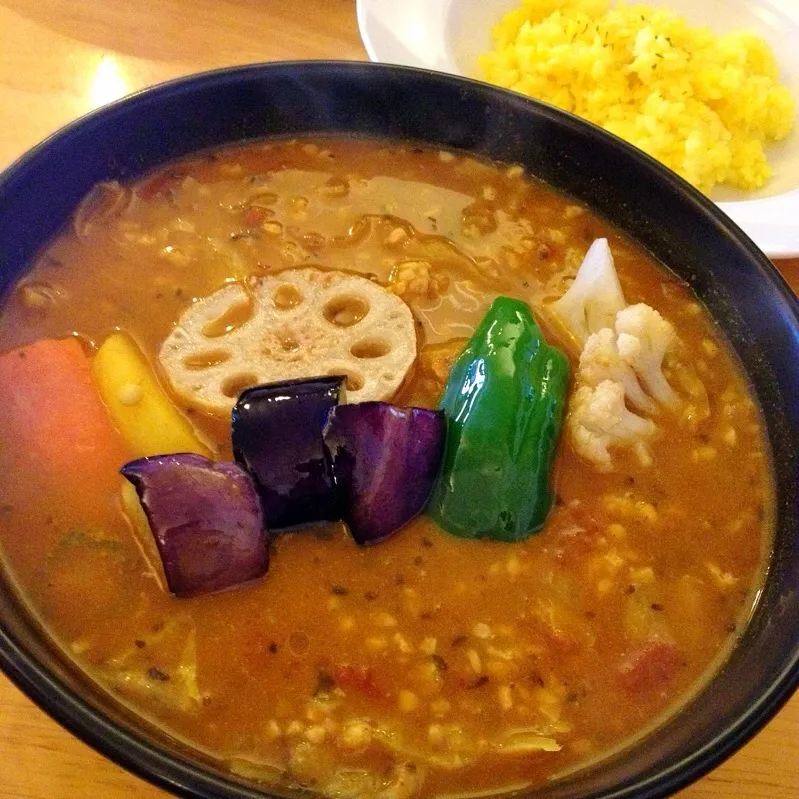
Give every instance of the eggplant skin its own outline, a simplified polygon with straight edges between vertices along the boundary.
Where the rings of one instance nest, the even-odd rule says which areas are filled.
[[[355,541],[362,545],[373,544],[386,539],[423,511],[438,475],[443,455],[446,431],[446,418],[443,411],[401,407],[381,402],[368,402],[357,404],[336,406],[330,410],[324,431],[324,440],[333,469],[345,520]]]
[[[271,532],[328,521],[336,521],[342,518],[333,476],[323,443],[322,430],[328,413],[343,397],[344,376],[326,376],[260,385],[245,390],[240,396],[232,412],[232,447],[236,461],[245,467],[254,477]]]
[[[251,476],[237,464],[217,462],[196,454],[179,453],[142,458],[129,462],[119,471],[134,485],[147,517],[161,557],[169,589],[176,597],[188,597],[225,590],[261,577],[267,572],[269,561],[269,538],[260,500]]]

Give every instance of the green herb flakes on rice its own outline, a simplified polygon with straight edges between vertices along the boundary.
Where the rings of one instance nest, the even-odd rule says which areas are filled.
[[[479,57],[487,81],[524,93],[579,115],[634,144],[663,163],[706,193],[722,182],[746,190],[761,187],[772,174],[763,150],[764,142],[785,138],[793,125],[794,103],[789,91],[778,83],[776,62],[768,44],[750,32],[738,31],[718,36],[705,27],[691,27],[686,20],[668,9],[620,2],[611,8],[609,0],[523,0],[521,7],[507,14],[492,32],[494,50]]]

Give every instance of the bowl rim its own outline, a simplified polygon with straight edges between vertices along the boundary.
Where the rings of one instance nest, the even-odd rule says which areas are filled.
[[[479,93],[505,95],[506,101],[529,107],[531,113],[604,141],[604,145],[642,163],[661,184],[665,184],[696,212],[711,219],[717,228],[741,247],[786,303],[799,338],[799,302],[783,277],[749,237],[707,197],[655,160],[623,140],[575,116],[539,101],[468,78],[416,67],[369,62],[338,60],[291,60],[240,65],[194,73],[145,88],[85,114],[47,136],[0,172],[0,198],[26,177],[25,173],[43,156],[67,143],[73,135],[128,113],[162,95],[187,95],[215,84],[233,83],[248,76],[270,77],[270,73],[312,73],[335,70],[343,75],[363,71],[399,76],[406,73],[424,76],[429,82],[454,84]],[[274,795],[254,790],[236,781],[234,775],[220,776],[196,761],[177,753],[169,753],[134,730],[125,730],[87,702],[47,670],[4,627],[0,626],[0,669],[24,693],[58,723],[112,761],[136,775],[179,796],[263,799]],[[651,777],[593,795],[609,799],[652,799],[669,795],[711,771],[746,743],[779,711],[799,687],[799,638],[792,658],[750,707],[694,752]],[[308,135],[325,135],[317,130]]]

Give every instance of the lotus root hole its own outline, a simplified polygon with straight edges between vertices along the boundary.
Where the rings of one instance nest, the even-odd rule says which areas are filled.
[[[355,358],[362,359],[372,359],[386,356],[391,350],[391,344],[385,340],[380,340],[370,339],[357,342],[351,347],[350,352]]]
[[[188,356],[183,359],[183,365],[190,370],[198,370],[210,368],[221,364],[230,359],[231,353],[221,350],[215,350],[200,353]]]
[[[251,373],[235,374],[229,377],[224,380],[221,386],[222,393],[228,398],[237,399],[240,393],[246,389],[258,383],[258,377]]]
[[[370,307],[368,302],[364,298],[352,295],[341,295],[328,300],[323,309],[323,315],[327,321],[340,327],[349,327],[358,323],[369,313]]]
[[[205,324],[202,330],[202,334],[208,338],[215,338],[223,336],[230,333],[244,325],[253,316],[254,308],[252,299],[250,298],[243,301],[238,301],[231,305],[217,318]]]
[[[345,387],[347,391],[359,391],[364,387],[365,383],[363,376],[355,372],[349,371],[344,372],[340,369],[336,369],[330,372],[329,371],[330,376],[339,376],[343,373],[345,377]]]
[[[347,373],[345,386],[348,391],[360,391],[364,386],[364,381],[361,375],[351,373]]]
[[[305,299],[301,291],[295,286],[289,283],[284,283],[276,289],[273,295],[273,305],[279,310],[290,310],[300,305]]]
[[[278,336],[278,340],[282,349],[287,352],[294,352],[300,349],[301,345],[298,339],[289,333],[283,333]]]

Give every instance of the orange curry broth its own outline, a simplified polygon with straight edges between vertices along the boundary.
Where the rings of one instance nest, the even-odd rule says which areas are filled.
[[[268,575],[258,584],[216,595],[181,601],[162,591],[114,497],[101,497],[90,516],[9,466],[16,441],[0,440],[0,538],[6,565],[46,627],[94,679],[158,725],[245,773],[343,795],[414,796],[538,782],[612,748],[685,700],[723,654],[746,619],[762,576],[771,496],[767,449],[756,406],[726,344],[687,289],[641,250],[582,207],[519,174],[462,156],[366,141],[326,140],[255,145],[202,155],[173,165],[137,184],[128,207],[83,218],[48,247],[5,305],[0,321],[0,350],[77,332],[89,353],[117,328],[135,337],[158,372],[157,349],[192,298],[205,296],[229,280],[305,265],[357,271],[394,286],[416,313],[422,347],[416,368],[395,401],[435,407],[452,359],[496,294],[509,294],[539,307],[543,297],[561,295],[593,238],[608,236],[628,302],[647,301],[676,326],[684,354],[707,390],[707,404],[676,414],[660,412],[651,469],[620,452],[613,472],[602,475],[576,457],[565,437],[560,446],[555,477],[557,503],[543,531],[516,545],[462,540],[443,533],[423,516],[377,547],[358,548],[340,525],[276,536]],[[219,458],[230,458],[228,425],[186,410],[195,425],[215,441]]]

